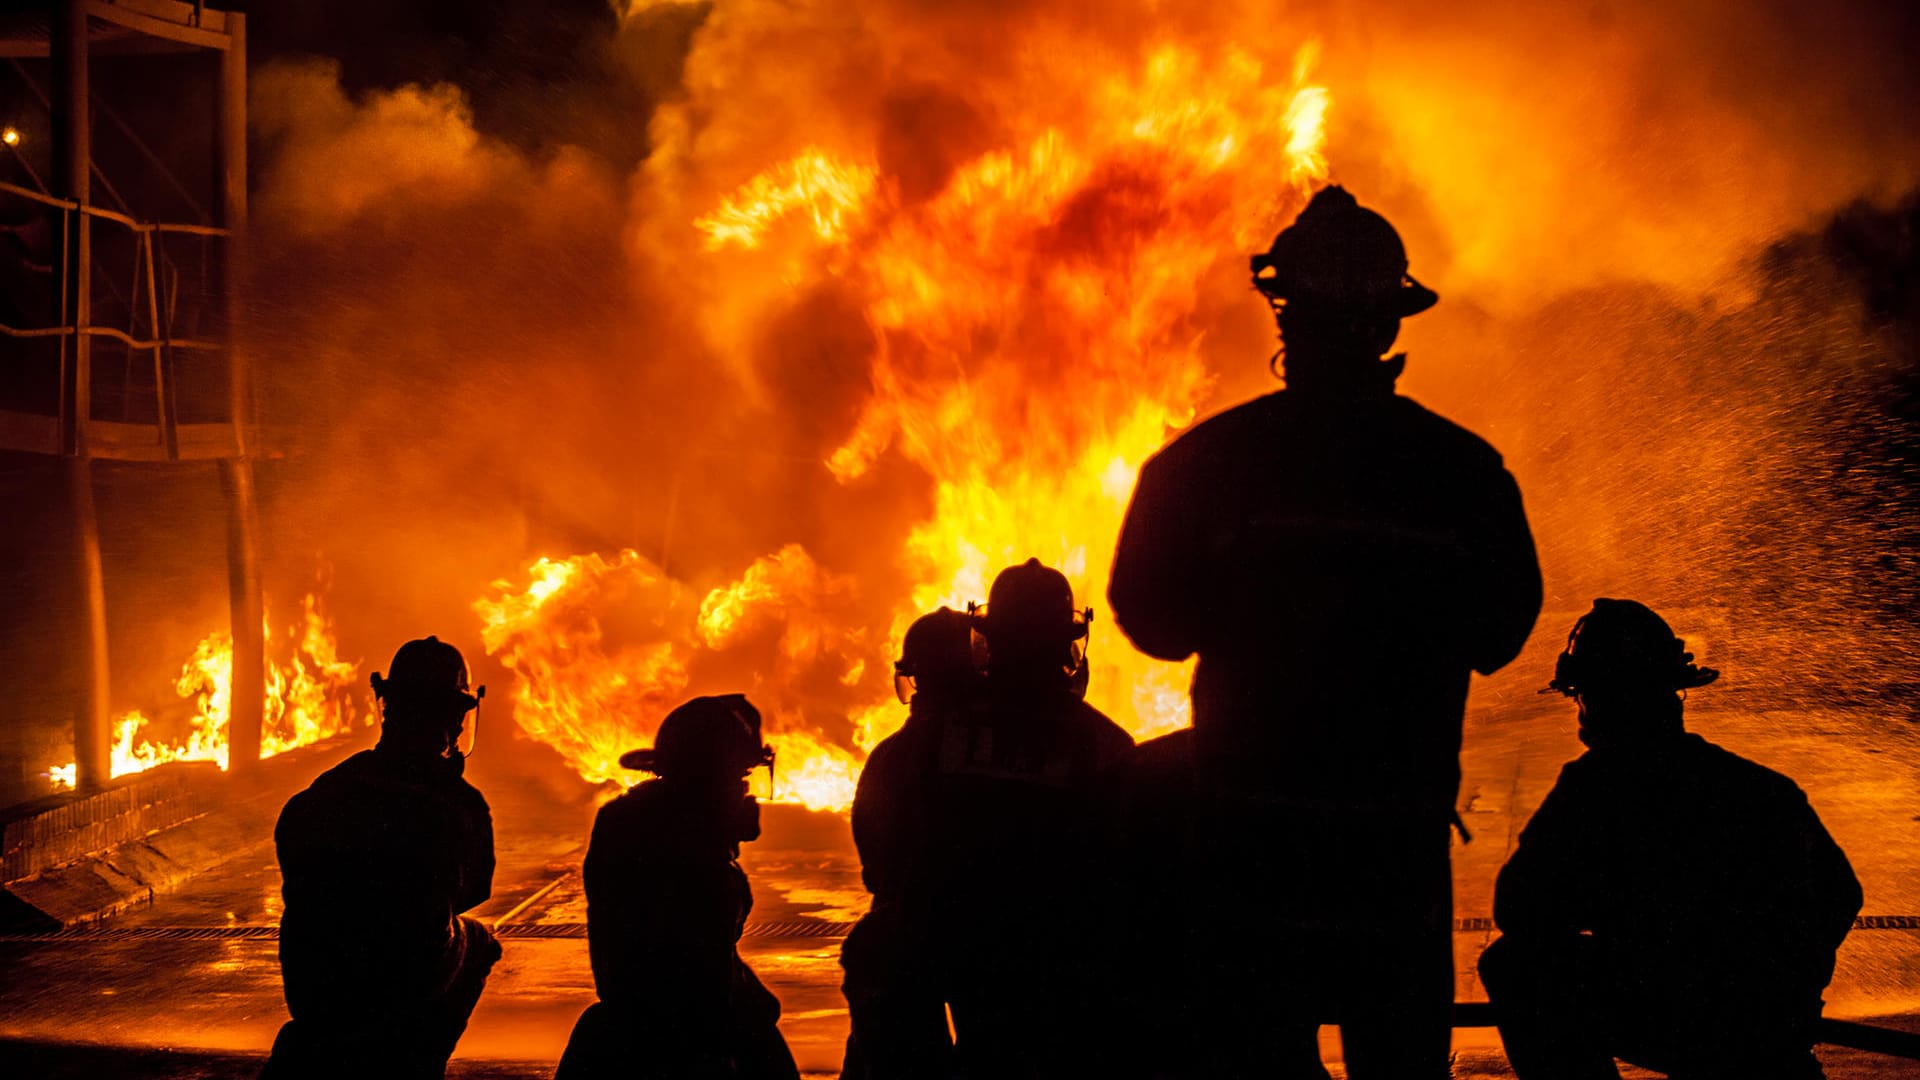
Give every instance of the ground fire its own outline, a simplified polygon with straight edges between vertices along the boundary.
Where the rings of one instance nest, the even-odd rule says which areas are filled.
[[[357,663],[339,658],[332,621],[317,593],[303,596],[301,619],[285,624],[277,637],[270,614],[263,628],[269,647],[261,757],[265,758],[351,731],[372,721],[371,713],[363,711],[355,698]],[[232,641],[230,633],[217,629],[203,637],[182,667],[174,687],[179,697],[196,703],[186,736],[170,740],[151,729],[151,720],[138,709],[114,718],[110,768],[114,777],[140,772],[171,761],[212,761],[225,771],[229,766],[229,721],[231,713]],[[73,787],[75,764],[55,765],[48,771],[56,787]]]

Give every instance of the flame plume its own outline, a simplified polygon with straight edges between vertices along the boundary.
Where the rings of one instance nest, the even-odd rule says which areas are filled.
[[[776,798],[821,810],[850,807],[859,759],[809,726],[799,690],[812,681],[858,683],[865,672],[866,635],[841,619],[852,584],[821,569],[803,549],[792,545],[755,562],[736,582],[712,590],[695,606],[687,590],[638,553],[627,549],[609,561],[597,555],[535,561],[524,589],[496,581],[495,595],[476,602],[485,648],[515,673],[514,716],[524,732],[557,749],[586,781],[631,784],[642,777],[618,766],[620,754],[646,744],[668,711],[692,693],[752,688],[780,762]],[[637,619],[610,631],[608,625],[630,614]],[[697,662],[704,685],[694,689]]]
[[[486,647],[516,672],[515,717],[526,732],[558,749],[586,780],[633,782],[615,766],[620,752],[646,743],[664,713],[713,670],[755,687],[794,799],[816,808],[849,806],[861,754],[824,736],[819,716],[836,680],[860,698],[833,718],[863,752],[902,722],[883,677],[907,625],[923,611],[984,599],[992,572],[1033,555],[1066,571],[1083,603],[1103,598],[1116,533],[1140,467],[1172,431],[1189,424],[1210,383],[1193,320],[1209,273],[1258,244],[1328,171],[1323,149],[1330,92],[1310,82],[1316,47],[1309,44],[1279,81],[1242,50],[1213,59],[1174,45],[1151,50],[1137,73],[1064,87],[1053,109],[1007,141],[961,163],[930,197],[908,198],[872,155],[832,154],[815,145],[760,172],[691,223],[710,259],[755,249],[788,267],[759,287],[787,290],[827,275],[857,296],[871,337],[870,392],[850,433],[823,464],[838,482],[853,484],[893,450],[932,476],[933,511],[893,557],[913,581],[881,633],[848,623],[855,583],[823,569],[798,545],[762,559],[693,609],[681,586],[635,552],[539,560],[523,589],[496,582],[497,596],[477,602]],[[1188,668],[1141,657],[1106,619],[1094,621],[1090,699],[1140,737],[1186,724]],[[600,620],[638,608],[654,613],[639,639],[610,646]],[[771,643],[754,662],[745,662],[742,641],[757,634]],[[716,299],[709,326],[729,324]]]
[[[633,608],[654,612],[661,621],[684,605],[680,588],[636,552],[627,549],[608,562],[595,554],[560,560],[541,558],[529,568],[530,583],[517,593],[508,582],[495,582],[499,596],[475,602],[482,619],[482,646],[516,675],[513,693],[515,720],[528,734],[560,751],[584,779],[595,784],[622,777],[618,756],[639,745],[638,732],[653,730],[689,684],[685,647],[656,622],[639,641],[609,644],[600,611]]]

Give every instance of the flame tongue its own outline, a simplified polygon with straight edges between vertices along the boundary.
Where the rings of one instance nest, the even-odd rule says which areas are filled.
[[[331,620],[316,593],[304,596],[302,619],[283,634],[292,649],[286,664],[268,659],[261,755],[264,759],[353,729],[358,712],[349,689],[354,685],[357,665],[339,658]],[[229,767],[229,722],[231,714],[232,637],[228,631],[215,630],[204,637],[183,665],[174,687],[180,698],[194,701],[197,707],[185,739],[156,742],[149,732],[151,720],[138,709],[122,715],[113,722],[114,741],[110,753],[110,776],[118,777],[174,761],[214,761],[223,771]],[[77,767],[71,763],[48,770],[56,787],[73,787],[77,780]],[[274,635],[270,618],[263,621],[263,631],[270,648]],[[363,723],[373,722],[370,712]]]
[[[754,177],[693,223],[709,255],[688,253],[690,269],[742,249],[783,271],[728,278],[705,312],[714,350],[753,371],[739,327],[826,276],[857,297],[872,335],[871,392],[852,431],[824,464],[839,481],[856,481],[890,448],[923,468],[934,480],[933,516],[910,529],[904,551],[873,555],[905,567],[915,585],[892,606],[889,634],[869,633],[858,623],[855,582],[821,568],[797,545],[760,560],[693,610],[678,586],[636,553],[539,560],[523,590],[503,581],[478,604],[487,648],[516,672],[515,717],[526,732],[555,747],[586,780],[633,782],[615,763],[620,752],[646,743],[665,712],[689,693],[749,688],[762,707],[781,767],[781,796],[820,809],[849,806],[861,755],[902,722],[885,676],[905,628],[919,612],[984,598],[992,572],[1033,555],[1066,571],[1083,602],[1101,598],[1119,524],[1139,469],[1170,432],[1189,423],[1211,384],[1193,320],[1210,273],[1265,240],[1282,212],[1326,176],[1323,127],[1331,96],[1309,82],[1315,47],[1297,54],[1290,82],[1272,83],[1256,58],[1236,50],[1214,60],[1175,46],[1151,51],[1138,74],[1065,84],[1002,145],[959,164],[938,191],[911,201],[872,164],[878,154],[837,156],[814,146]],[[1136,654],[1108,620],[1094,622],[1090,700],[1142,737],[1185,725],[1188,670]],[[655,612],[650,634],[613,645],[600,621],[630,603]]]

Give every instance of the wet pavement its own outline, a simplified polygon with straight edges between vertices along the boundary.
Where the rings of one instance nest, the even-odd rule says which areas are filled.
[[[84,933],[56,939],[0,939],[0,1076],[251,1077],[285,1016],[275,953],[279,881],[267,837],[181,890]],[[1920,1031],[1920,732],[1909,719],[1866,709],[1777,708],[1754,694],[1700,692],[1689,706],[1689,728],[1798,780],[1856,867],[1874,925],[1854,931],[1841,951],[1826,1014]],[[585,910],[578,868],[592,803],[527,800],[529,810],[492,791],[499,825],[499,870],[494,898],[475,913],[500,925],[505,949],[449,1074],[456,1077],[549,1076],[577,1015],[594,999],[584,936]],[[784,1005],[783,1029],[809,1076],[836,1075],[847,1025],[837,960],[841,936],[866,903],[845,819],[786,807],[768,807],[763,838],[743,855],[758,901],[742,952]],[[1457,998],[1484,1001],[1472,966],[1490,938],[1492,882],[1519,830],[1554,781],[1560,765],[1579,753],[1569,702],[1532,693],[1538,679],[1505,674],[1477,685],[1468,725],[1461,806],[1474,841],[1455,851]],[[1920,1064],[1830,1048],[1820,1052],[1834,1078],[1920,1076]],[[1460,1029],[1458,1077],[1507,1076],[1491,1029]],[[1329,1029],[1322,1039],[1330,1061],[1338,1061],[1338,1036]]]

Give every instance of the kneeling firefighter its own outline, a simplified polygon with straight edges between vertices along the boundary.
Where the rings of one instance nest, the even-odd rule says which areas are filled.
[[[262,1078],[370,1076],[440,1078],[502,950],[484,925],[462,914],[489,899],[494,860],[490,810],[482,794],[463,778],[465,758],[457,748],[466,717],[479,705],[460,651],[432,636],[402,645],[385,676],[371,676],[384,719],[379,742],[322,774],[283,808],[275,833],[285,906],[280,935],[280,956],[290,1020],[280,1031]]]
[[[1574,626],[1549,688],[1575,699],[1584,755],[1568,764],[1527,825],[1495,885],[1494,916],[1502,935],[1482,954],[1478,970],[1498,1014],[1502,1042],[1520,1079],[1616,1077],[1615,1057],[1686,1080],[1819,1080],[1823,1068],[1811,1050],[1837,953],[1862,903],[1862,890],[1846,857],[1794,781],[1685,730],[1684,695],[1717,680],[1719,672],[1699,665],[1665,620],[1637,601],[1602,598]]]
[[[756,767],[773,764],[773,751],[761,742],[761,716],[742,694],[696,697],[667,714],[652,748],[623,755],[621,765],[656,775],[599,810],[585,863],[590,958],[599,1000],[580,1017],[556,1074],[557,1080],[584,1080],[595,1077],[751,1080],[797,1080],[797,1067],[777,1027],[780,1005],[741,958],[737,946],[752,906],[751,888],[738,860],[739,846],[760,836],[758,801],[748,792],[747,775]]]

